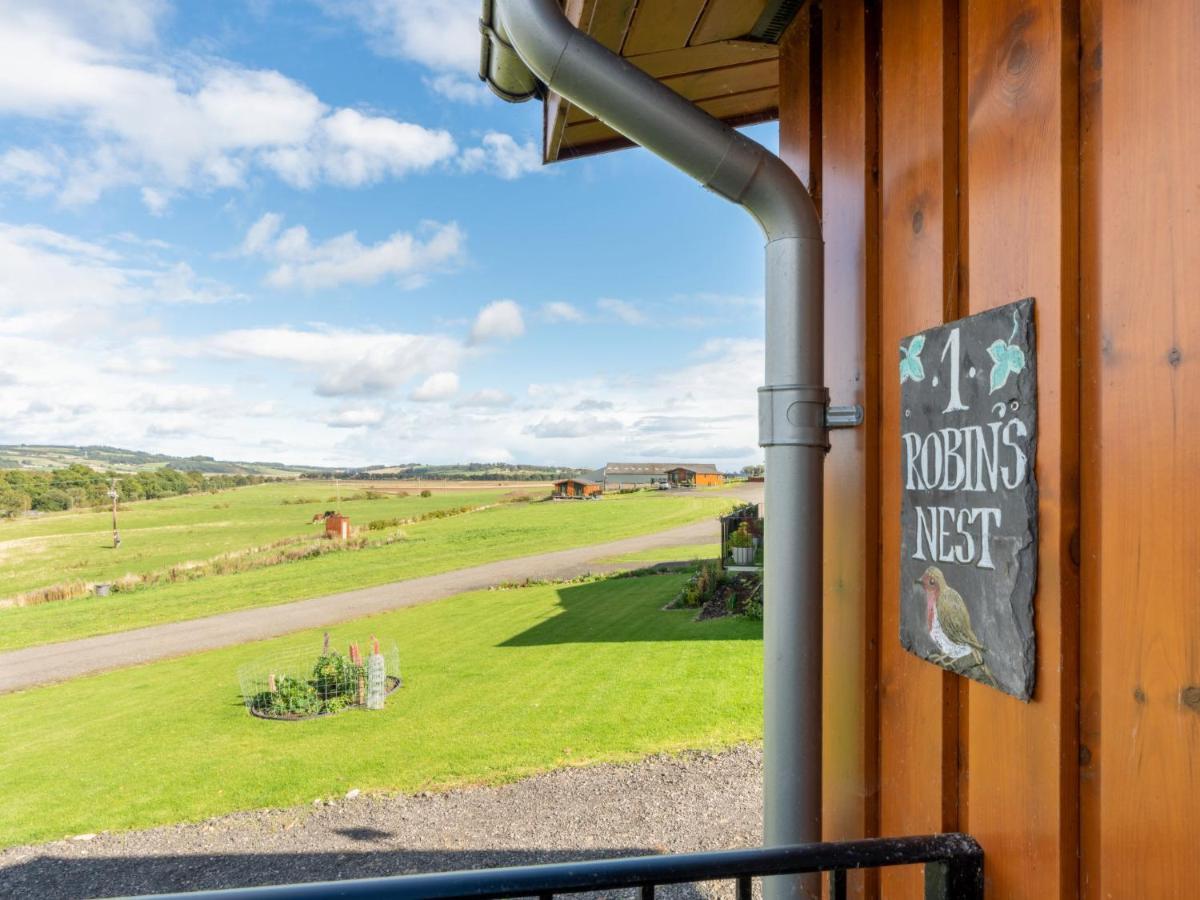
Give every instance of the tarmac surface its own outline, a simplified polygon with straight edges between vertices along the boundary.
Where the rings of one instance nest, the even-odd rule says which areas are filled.
[[[643,567],[648,563],[605,563],[608,558],[639,551],[719,541],[718,523],[714,518],[654,533],[564,550],[513,558],[432,575],[272,606],[260,607],[0,653],[0,694],[90,674],[278,636],[301,630],[332,625],[373,614],[443,599],[462,593],[525,580],[572,578],[587,574]],[[761,500],[761,484],[734,487],[720,493],[746,500]]]

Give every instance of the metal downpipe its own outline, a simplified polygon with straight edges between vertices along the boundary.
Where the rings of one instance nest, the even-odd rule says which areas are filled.
[[[760,390],[760,443],[765,447],[767,527],[764,580],[764,844],[771,845],[806,843],[821,839],[822,667],[822,527],[823,457],[828,448],[826,418],[828,399],[823,376],[823,249],[819,219],[803,183],[779,157],[708,114],[574,27],[565,17],[557,0],[484,0],[485,69],[512,72],[506,53],[515,53],[537,80],[722,196],[744,207],[758,222],[766,235],[766,387]],[[819,875],[766,878],[763,892],[770,898],[821,896]],[[506,100],[530,92],[520,76],[499,85],[483,75]]]

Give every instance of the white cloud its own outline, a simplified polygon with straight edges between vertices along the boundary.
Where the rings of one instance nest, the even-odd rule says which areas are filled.
[[[610,418],[601,418],[593,416],[563,417],[547,416],[538,422],[525,428],[527,433],[537,438],[569,438],[600,437],[621,427],[620,421]]]
[[[144,204],[151,213],[155,215],[161,215],[165,210],[169,202],[169,195],[162,191],[148,187],[143,187],[141,191],[141,197]]]
[[[22,190],[27,196],[38,196],[50,193],[61,174],[59,162],[52,159],[50,154],[23,148],[11,148],[0,155],[0,183],[12,184]]]
[[[489,304],[480,311],[471,330],[471,342],[476,344],[494,340],[511,340],[524,334],[525,329],[523,317],[520,306],[512,300],[500,300]]]
[[[424,239],[410,232],[396,232],[376,244],[363,245],[353,231],[314,245],[305,226],[295,226],[281,232],[283,217],[275,213],[265,213],[248,231],[241,245],[244,254],[265,258],[277,264],[267,276],[267,283],[278,288],[300,287],[309,291],[346,284],[372,284],[390,276],[406,287],[419,286],[431,273],[449,268],[462,257],[466,237],[456,223],[424,222],[419,230]]]
[[[577,403],[573,408],[575,411],[604,411],[613,409],[615,404],[611,401],[585,398]]]
[[[447,400],[457,394],[459,387],[459,377],[453,372],[438,372],[429,376],[415,389],[410,393],[410,399],[420,402],[430,402]]]
[[[597,307],[601,310],[610,314],[625,324],[636,325],[645,324],[648,320],[645,314],[635,305],[627,301],[611,298],[604,298],[597,301]]]
[[[576,307],[569,303],[560,301],[544,303],[541,308],[542,317],[547,321],[553,323],[582,322],[585,318],[584,314]]]
[[[271,170],[293,185],[307,187],[322,181],[348,186],[359,186],[424,170],[455,158],[458,148],[448,132],[346,108],[331,109],[307,87],[276,71],[250,69],[219,60],[134,52],[129,45],[152,43],[161,4],[126,1],[114,5],[113,22],[103,22],[108,3],[0,4],[0,113],[77,124],[83,147],[69,161],[56,163],[44,152],[22,147],[23,157],[7,152],[0,171],[9,183],[22,169],[33,174],[44,190],[52,182],[64,204],[90,203],[106,191],[126,184],[154,190],[145,198],[151,209],[159,212],[173,191],[242,185],[253,168]]]
[[[101,369],[108,373],[125,375],[146,376],[159,376],[172,372],[174,368],[171,363],[161,357],[151,356],[144,356],[139,353],[136,357],[122,356],[107,358],[100,364]]]
[[[105,324],[116,309],[136,309],[159,303],[207,303],[239,298],[237,293],[219,282],[199,276],[183,261],[167,264],[155,260],[135,259],[95,241],[84,241],[43,226],[0,224],[0,332],[44,335],[60,330],[81,331]]]
[[[383,410],[377,407],[344,408],[328,416],[324,420],[327,425],[334,428],[355,428],[375,426],[379,425],[384,419],[385,414]]]
[[[526,174],[538,171],[542,165],[541,149],[533,140],[520,145],[511,135],[490,130],[483,137],[480,146],[463,150],[459,158],[460,168],[469,173],[484,171],[490,172],[506,180],[514,180]]]
[[[510,406],[514,402],[514,398],[506,392],[495,388],[485,388],[473,393],[457,402],[456,406],[466,408],[498,408]]]
[[[447,99],[459,102],[475,105],[480,105],[491,101],[493,96],[488,88],[475,77],[464,77],[460,75],[451,73],[444,73],[435,76],[423,79],[423,83],[434,92]]]
[[[364,30],[377,52],[414,61],[435,70],[472,74],[478,71],[480,39],[478,22],[479,14],[478,4],[464,0],[322,0],[322,4],[331,14],[352,16]]]
[[[241,246],[241,252],[248,255],[253,255],[266,252],[270,249],[273,241],[280,229],[283,219],[281,214],[269,212],[261,216],[248,230]]]
[[[314,132],[305,143],[295,143],[266,151],[262,159],[286,181],[296,187],[307,188],[322,180],[348,187],[358,187],[378,182],[386,177],[401,177],[410,173],[429,170],[437,164],[451,159],[457,151],[456,143],[448,132],[378,116],[367,116],[353,109],[343,108],[323,118]]]
[[[232,393],[228,388],[189,384],[167,384],[154,386],[142,392],[135,402],[139,409],[154,413],[188,413],[207,408],[211,409],[227,406]]]
[[[287,327],[230,330],[210,338],[201,348],[228,358],[255,359],[289,363],[309,372],[319,395],[332,396],[378,393],[394,389],[418,376],[451,370],[458,362],[464,352],[460,343],[444,336],[331,329],[303,330]]]

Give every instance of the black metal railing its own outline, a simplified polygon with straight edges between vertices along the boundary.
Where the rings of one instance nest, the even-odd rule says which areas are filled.
[[[639,891],[643,900],[653,898],[657,886],[726,880],[735,881],[738,900],[750,900],[753,877],[828,872],[831,900],[845,900],[847,871],[909,865],[924,865],[925,900],[983,900],[983,851],[974,838],[960,833],[927,836],[871,839],[779,847],[629,858],[277,886],[171,895],[192,900],[211,898],[223,900],[279,900],[286,898],[352,898],[356,900],[479,900],[483,898],[550,897],[561,894],[630,889]]]

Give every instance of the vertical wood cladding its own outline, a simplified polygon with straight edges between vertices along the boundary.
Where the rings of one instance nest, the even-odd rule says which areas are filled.
[[[1200,611],[1195,575],[1200,554],[1200,526],[1190,501],[1200,492],[1200,183],[1196,168],[1200,157],[1200,7],[1192,0],[1158,0],[1150,4],[1093,0],[1084,4],[1083,102],[1084,120],[1083,335],[1085,478],[1083,698],[1083,895],[1090,898],[1195,896],[1200,882],[1200,857],[1194,850],[1200,819]]]
[[[955,830],[959,827],[958,782],[958,686],[955,677],[906,653],[899,644],[899,590],[896,576],[900,566],[900,468],[895,455],[900,444],[900,384],[897,369],[900,338],[953,317],[957,301],[957,261],[959,257],[957,84],[958,80],[957,5],[953,0],[915,0],[909,3],[884,3],[882,30],[880,165],[881,227],[880,391],[881,572],[880,589],[880,824],[883,835]],[[895,869],[882,875],[883,896],[922,896],[920,871]]]
[[[827,377],[837,403],[858,399],[868,407],[865,428],[835,436],[827,495],[825,820],[828,838],[964,829],[980,839],[987,854],[987,894],[1009,898],[1186,897],[1200,880],[1200,856],[1192,851],[1200,810],[1200,606],[1193,580],[1200,553],[1200,526],[1186,503],[1200,490],[1200,178],[1200,12],[1194,0],[1135,3],[1128,0],[898,0],[884,4],[829,0],[809,7],[783,43],[781,151],[820,195],[827,242]],[[1027,296],[1036,297],[1038,342],[1040,533],[1035,622],[1038,644],[1037,688],[1029,705],[953,677],[902,652],[897,639],[899,532],[897,342],[903,335]],[[864,896],[920,897],[921,874],[896,870],[853,885]]]

